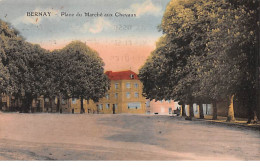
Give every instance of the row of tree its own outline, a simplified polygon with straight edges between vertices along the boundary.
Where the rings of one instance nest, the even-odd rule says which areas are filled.
[[[183,105],[186,104],[190,105],[189,116],[193,116],[193,103],[199,104],[201,110],[203,103],[213,103],[213,119],[217,119],[217,102],[227,102],[228,112],[227,121],[235,121],[233,104],[234,98],[246,101],[248,112],[248,123],[257,113],[257,103],[259,88],[258,84],[259,74],[258,70],[259,56],[259,0],[221,0],[217,1],[207,0],[172,0],[168,5],[165,12],[159,30],[163,31],[163,35],[158,41],[155,49],[145,64],[139,71],[139,77],[144,85],[142,94],[148,98],[157,100],[166,99],[172,99],[178,101]]]
[[[96,51],[90,48],[84,43],[77,41],[72,42],[60,50],[55,50],[51,52],[42,48],[38,45],[35,45],[25,41],[25,39],[18,34],[20,33],[7,23],[0,20],[0,93],[15,97],[15,99],[20,99],[22,102],[21,112],[29,112],[33,99],[42,96],[49,98],[51,103],[54,97],[58,97],[57,111],[61,111],[61,99],[76,98],[81,99],[81,111],[84,112],[83,103],[83,99],[96,101],[100,98],[103,97],[109,85],[109,81],[104,72],[104,63]]]

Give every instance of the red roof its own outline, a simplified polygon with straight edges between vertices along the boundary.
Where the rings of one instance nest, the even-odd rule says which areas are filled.
[[[139,79],[136,73],[130,70],[126,71],[122,71],[116,72],[109,71],[105,72],[105,73],[111,81],[112,80],[137,80]]]

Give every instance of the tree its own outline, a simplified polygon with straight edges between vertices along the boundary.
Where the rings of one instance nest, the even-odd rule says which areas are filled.
[[[211,67],[210,70],[201,70],[207,74],[203,76],[202,83],[207,90],[211,95],[213,97],[220,99],[228,99],[229,104],[227,121],[233,121],[235,120],[234,116],[233,101],[235,95],[242,91],[246,90],[249,92],[256,92],[256,59],[258,55],[255,53],[258,48],[259,20],[258,22],[259,6],[258,1],[252,1],[225,1],[225,5],[212,11],[212,15],[208,15],[212,21],[213,28],[207,33],[208,39],[207,46],[208,56],[203,61],[207,63]],[[256,105],[253,101],[257,96],[250,96],[254,98],[248,101],[249,105]]]
[[[46,53],[46,51],[37,45],[33,45],[27,42],[20,36],[18,31],[9,24],[0,20],[0,53],[1,57],[0,58],[1,62],[0,66],[2,70],[1,71],[1,78],[5,78],[1,82],[1,93],[6,93],[6,94],[15,96],[15,97],[23,100],[23,111],[28,112],[34,97],[37,97],[42,94],[43,90],[41,85],[45,79],[44,78],[42,66],[45,62],[41,62]]]
[[[0,58],[0,111],[2,108],[2,93],[5,92],[8,86],[9,77],[9,73],[7,68],[3,66],[5,65],[2,64],[2,60]]]
[[[193,57],[199,57],[207,55],[204,51],[206,44],[206,36],[205,31],[208,26],[209,22],[205,16],[201,12],[202,8],[201,6],[204,1],[187,1],[181,0],[179,1],[171,1],[168,5],[164,14],[162,22],[160,28],[163,32],[165,34],[162,38],[163,42],[156,48],[155,52],[158,56],[165,57],[167,64],[164,65],[166,70],[163,70],[162,73],[152,74],[155,75],[161,75],[164,79],[158,87],[162,87],[167,88],[167,95],[163,91],[162,94],[163,96],[168,96],[175,100],[185,103],[190,105],[190,115],[193,116],[192,106],[195,101],[202,101],[202,97],[195,96],[192,92],[194,92],[194,90],[199,88],[198,85],[199,80],[197,78],[196,71],[193,67],[193,62],[191,61]],[[141,79],[143,78],[141,72]]]
[[[174,66],[170,66],[167,64],[171,64],[170,59],[167,59],[165,55],[158,53],[160,49],[159,45],[160,46],[164,39],[162,37],[158,43],[157,42],[157,47],[158,49],[154,51],[150,57],[148,58],[146,62],[139,71],[139,75],[138,75],[144,86],[143,87],[143,95],[151,100],[153,99],[157,100],[170,99],[171,97],[170,92],[171,92],[169,88],[172,86],[166,84],[171,84],[167,81],[169,80],[169,76],[167,76],[167,72],[172,70],[174,69],[170,69]]]
[[[44,93],[43,84],[45,80],[45,70],[43,67],[44,63],[44,58],[48,53],[38,45],[33,45],[29,43],[22,40],[14,40],[10,39],[8,43],[8,48],[6,49],[6,53],[7,57],[6,62],[7,62],[10,75],[10,80],[9,84],[12,89],[12,95],[16,97],[16,99],[22,99],[23,108],[22,106],[23,112],[30,112],[33,99],[38,97]]]
[[[57,83],[59,92],[64,98],[79,98],[81,102],[81,113],[84,113],[85,110],[83,106],[83,99],[90,100],[98,101],[102,97],[104,96],[107,90],[109,85],[109,81],[107,77],[104,73],[104,67],[103,69],[104,64],[102,60],[98,55],[98,53],[89,47],[84,43],[77,41],[73,41],[62,49],[54,52],[54,54],[57,58],[56,71],[55,76],[56,78],[55,83]]]
[[[9,86],[10,78],[7,61],[6,62],[7,57],[6,53],[6,49],[8,46],[9,39],[10,40],[18,40],[23,38],[19,35],[19,32],[8,23],[5,22],[0,19],[0,109],[2,109],[2,94],[9,94],[12,92],[12,88]]]
[[[0,20],[0,77],[0,93],[7,93],[22,101],[22,112],[30,112],[33,99],[35,99],[41,96],[49,97],[51,102],[54,96],[59,96],[57,108],[60,112],[60,104],[61,98],[81,98],[81,112],[84,112],[83,103],[83,99],[98,101],[99,98],[103,97],[109,85],[109,81],[107,77],[104,73],[104,64],[98,53],[87,46],[83,43],[78,41],[74,41],[61,50],[56,50],[51,53],[43,49],[38,45],[34,45],[26,42],[12,26]]]
[[[141,72],[140,79],[147,83],[152,82],[150,78],[156,79],[163,79],[162,82],[151,84],[149,89],[143,88],[148,96],[147,90],[156,88],[163,88],[163,92],[159,89],[156,90],[161,92],[160,97],[171,97],[172,99],[181,101],[190,105],[195,102],[201,106],[201,102],[213,103],[213,119],[217,119],[217,101],[227,101],[229,104],[227,121],[234,121],[234,117],[233,102],[234,96],[243,90],[247,90],[249,94],[253,95],[256,89],[256,64],[259,42],[258,36],[259,32],[259,22],[258,18],[259,12],[259,2],[254,0],[246,1],[241,1],[225,0],[221,1],[199,0],[198,1],[192,0],[188,1],[184,0],[176,0],[169,3],[164,14],[160,28],[164,32],[163,40],[153,53],[153,57],[162,57],[155,59],[148,59],[149,63],[146,63],[140,71]],[[252,98],[248,102],[249,106],[256,105],[254,96],[248,96]],[[151,72],[153,64],[157,64],[158,67],[163,64],[162,68]],[[249,107],[249,116],[251,111],[257,107]],[[148,79],[148,75],[153,76]]]

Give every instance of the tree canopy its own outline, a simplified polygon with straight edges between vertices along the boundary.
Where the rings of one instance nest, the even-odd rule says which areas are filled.
[[[225,0],[218,1],[204,0],[173,0],[168,4],[159,29],[165,34],[160,39],[155,50],[140,71],[139,77],[144,84],[144,95],[149,98],[155,99],[159,97],[159,99],[169,98],[187,103],[221,101],[229,99],[243,90],[247,90],[247,92],[256,92],[257,70],[259,38],[258,40],[259,29],[259,1],[251,0],[247,1]],[[153,70],[154,66],[159,69]],[[160,81],[155,80],[160,78]]]
[[[107,76],[104,73],[104,67],[103,69],[104,64],[103,60],[99,57],[97,52],[86,45],[86,44],[79,41],[73,41],[62,49],[54,51],[53,53],[56,58],[56,69],[54,70],[55,76],[58,76],[54,82],[58,85],[62,94],[67,98],[72,98],[70,97],[78,98],[91,99],[95,101],[104,96],[104,95],[107,90],[109,83]]]
[[[84,99],[97,101],[102,97],[103,97],[109,86],[109,81],[107,77],[104,73],[104,63],[96,51],[85,45],[87,44],[75,40],[63,48],[52,52],[46,50],[37,45],[26,42],[24,38],[20,36],[18,31],[9,24],[0,20],[0,93],[11,95],[22,100],[23,105],[22,112],[29,112],[33,99],[41,96],[50,97],[56,97],[68,99],[69,98],[81,98],[81,102]]]

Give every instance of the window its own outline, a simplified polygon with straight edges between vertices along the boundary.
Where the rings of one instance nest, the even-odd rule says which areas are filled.
[[[115,89],[118,89],[119,88],[119,84],[117,83],[115,83]]]
[[[115,103],[115,109],[119,108],[118,107],[117,103],[116,105]]]
[[[131,87],[130,83],[126,83],[126,88],[130,88]]]
[[[150,101],[148,101],[144,104],[146,104],[146,107],[150,107]]]
[[[115,99],[118,99],[118,93],[115,93]]]
[[[131,102],[133,103],[128,103],[128,109],[140,109],[141,107],[141,102]]]
[[[139,84],[138,86],[138,83],[134,83],[134,87],[137,88],[138,88]]]
[[[109,94],[106,94],[106,99],[109,99]]]
[[[108,102],[106,105],[107,110],[108,109],[110,108],[110,104]]]
[[[171,103],[171,100],[167,100],[168,103]]]
[[[99,106],[98,104],[99,110],[103,110],[103,104],[99,104]]]
[[[72,98],[72,104],[76,104],[76,98]]]
[[[134,75],[132,73],[130,76],[131,79],[134,79]]]
[[[130,98],[130,93],[128,91],[126,94],[127,99],[128,98]]]
[[[135,92],[134,96],[136,97],[134,98],[138,98],[139,97],[139,93]]]

